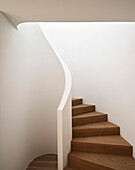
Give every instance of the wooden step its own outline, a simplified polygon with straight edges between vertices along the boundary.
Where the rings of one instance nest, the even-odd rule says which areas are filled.
[[[78,170],[135,170],[135,159],[129,156],[122,156],[118,155],[104,154],[94,153],[76,152],[71,152],[69,155],[69,164],[72,168],[73,167]]]
[[[105,114],[98,112],[88,112],[90,113],[86,113],[78,115],[72,117],[72,122],[73,126],[85,125],[86,124],[95,123],[105,121],[107,121],[107,114]]]
[[[26,169],[28,170],[58,170],[58,168],[57,167],[53,167],[49,166],[50,167],[32,167]]]
[[[79,105],[83,103],[83,99],[81,98],[73,98],[72,101],[72,106],[74,106]]]
[[[79,126],[73,127],[73,137],[84,137],[97,136],[112,135],[119,135],[120,133],[120,128],[116,125],[112,123],[105,121],[106,122],[94,123],[86,125]]]
[[[44,155],[37,158],[32,161],[28,167],[27,170],[44,170],[42,169],[47,170],[57,170],[57,155],[51,154],[47,154],[49,155]]]
[[[77,170],[77,169],[70,166],[66,166],[68,167],[64,168],[64,170]]]
[[[82,105],[77,105],[72,107],[72,114],[75,115],[76,115],[89,112],[94,112],[95,110],[95,105],[81,104]]]
[[[98,136],[94,137],[87,137],[77,138],[73,138],[72,143],[72,150],[75,151],[91,152],[102,153],[114,154],[121,155],[131,156],[132,154],[132,146],[125,140],[120,136]]]

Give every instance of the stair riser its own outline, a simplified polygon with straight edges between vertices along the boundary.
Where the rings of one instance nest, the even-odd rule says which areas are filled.
[[[74,126],[78,126],[92,123],[96,123],[100,122],[107,121],[107,115],[101,115],[99,116],[88,117],[82,118],[73,118],[72,121],[72,125]]]
[[[132,146],[126,146],[110,145],[96,144],[90,143],[92,144],[86,143],[82,143],[72,142],[72,150],[75,151],[89,152],[96,153],[114,154],[119,155],[132,156]]]
[[[84,113],[90,112],[94,112],[95,110],[95,106],[94,105],[90,105],[92,106],[88,106],[79,108],[72,108],[72,112],[73,116],[78,115]]]
[[[106,129],[108,128],[98,129],[92,129],[78,130],[73,130],[73,137],[86,137],[95,136],[99,136],[114,135],[119,135],[120,133],[120,128],[118,127],[114,128],[110,128]]]
[[[82,99],[78,99],[76,100],[72,100],[72,106],[74,106],[79,105],[83,103],[83,100]]]
[[[77,169],[78,170],[114,170],[111,168],[105,167],[101,165],[93,164],[95,163],[88,162],[85,160],[80,159],[75,157],[69,156],[69,165]]]

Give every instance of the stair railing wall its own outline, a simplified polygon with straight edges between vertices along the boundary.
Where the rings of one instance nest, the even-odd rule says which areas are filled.
[[[63,96],[59,106],[57,110],[57,139],[58,157],[58,170],[62,170],[67,166],[68,160],[68,155],[71,149],[72,131],[72,112],[71,107],[72,109],[71,102],[71,82],[72,84],[71,76],[70,72],[67,66],[62,62],[63,68],[64,68],[65,76],[65,88]]]
[[[57,111],[57,145],[58,163],[58,170],[62,170],[67,166],[68,162],[68,155],[71,149],[72,131],[72,107],[71,103],[72,95],[71,97],[72,80],[70,70],[58,54],[52,44],[50,42],[50,44],[52,48],[59,60],[62,66],[64,73],[65,83],[63,95],[58,108]],[[40,23],[39,24],[41,29],[49,43],[49,39],[47,37],[46,32],[44,28],[44,24]]]

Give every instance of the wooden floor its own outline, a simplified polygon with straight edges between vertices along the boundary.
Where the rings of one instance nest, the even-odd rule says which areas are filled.
[[[47,154],[49,155],[44,155],[37,158],[32,161],[28,167],[27,170],[55,170],[59,169],[57,167],[57,156],[53,154]]]

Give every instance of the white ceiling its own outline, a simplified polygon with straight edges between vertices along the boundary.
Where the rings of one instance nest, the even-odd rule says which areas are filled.
[[[135,0],[0,0],[0,11],[4,12],[11,22],[16,26],[20,23],[26,22],[57,21],[76,21],[74,22],[81,21],[135,21]]]

